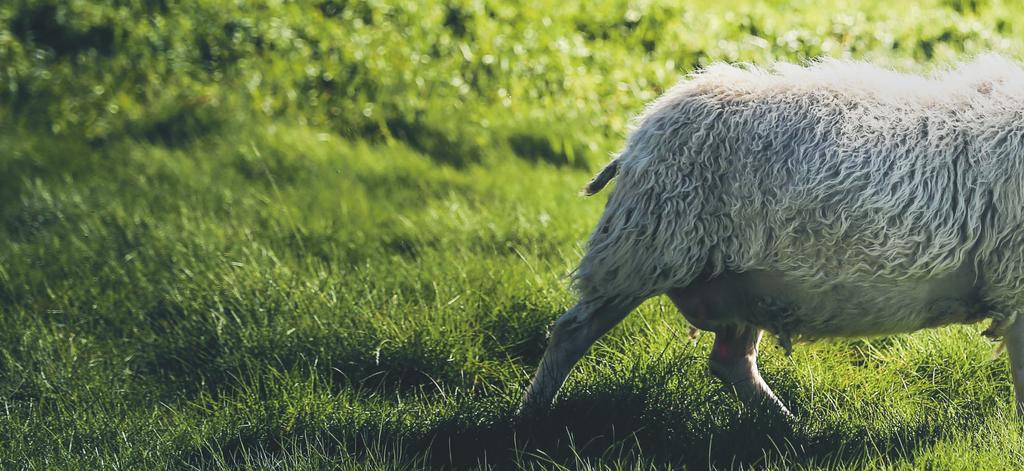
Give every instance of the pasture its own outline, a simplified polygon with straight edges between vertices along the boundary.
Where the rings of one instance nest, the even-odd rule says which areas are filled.
[[[544,347],[548,324],[573,303],[567,280],[608,196],[578,197],[579,189],[622,143],[632,116],[687,72],[717,61],[798,61],[820,56],[851,57],[920,72],[987,50],[1024,58],[1024,5],[1007,0],[830,1],[614,1],[590,5],[556,1],[302,1],[227,2],[200,0],[91,1],[10,0],[0,6],[0,467],[14,469],[161,469],[165,468],[344,469],[649,469],[996,469],[1024,467],[1024,434],[1015,413],[1007,360],[981,333],[985,325],[957,326],[899,336],[799,344],[788,358],[769,336],[762,345],[761,373],[801,420],[790,424],[745,408],[706,372],[711,334],[689,339],[687,323],[666,298],[651,299],[598,343],[575,370],[550,414],[518,421],[514,409]]]

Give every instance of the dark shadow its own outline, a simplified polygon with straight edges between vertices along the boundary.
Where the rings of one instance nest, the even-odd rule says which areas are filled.
[[[554,136],[546,136],[523,133],[517,133],[508,137],[508,143],[515,154],[526,161],[537,162],[541,161],[560,166],[571,166],[576,168],[587,169],[587,149],[580,143],[567,140],[561,140],[562,135]]]
[[[765,410],[740,410],[736,403],[719,394],[675,398],[653,397],[645,391],[621,384],[617,387],[570,395],[547,414],[517,419],[509,404],[483,400],[437,418],[424,427],[412,427],[400,421],[378,423],[348,424],[325,430],[299,427],[286,432],[278,430],[249,431],[247,436],[225,438],[217,460],[241,462],[242,449],[258,449],[274,454],[286,444],[305,442],[297,437],[331,437],[338,440],[332,450],[356,459],[365,458],[369,449],[400,449],[412,457],[426,453],[431,467],[439,469],[467,469],[485,462],[500,469],[518,469],[511,464],[517,461],[570,464],[582,460],[613,460],[682,467],[689,469],[760,467],[779,463],[844,467],[880,458],[913,462],[914,455],[952,430],[940,420],[897,425],[884,430],[799,423],[793,424]],[[213,458],[208,450],[186,451],[184,460],[201,467]],[[980,425],[982,415],[975,413],[966,419]],[[310,440],[322,444],[328,440]]]
[[[86,29],[77,29],[59,14],[58,5],[51,3],[43,3],[31,8],[22,9],[10,22],[10,29],[14,36],[21,41],[49,49],[58,57],[72,56],[92,49],[103,56],[113,53],[115,39],[114,28],[110,25],[93,26]]]
[[[403,142],[437,162],[447,164],[457,168],[463,168],[470,164],[480,162],[484,152],[478,145],[463,137],[449,131],[438,129],[422,119],[397,116],[386,120],[386,132],[396,139]]]

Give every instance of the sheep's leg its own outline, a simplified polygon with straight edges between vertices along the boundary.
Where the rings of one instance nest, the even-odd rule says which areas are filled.
[[[1024,316],[1017,316],[1017,319],[1009,327],[1006,331],[1004,337],[1005,345],[1008,353],[1013,381],[1016,403],[1016,409],[1019,417],[1024,418]]]
[[[548,345],[532,382],[524,396],[520,406],[520,414],[548,407],[553,401],[573,366],[582,358],[593,343],[622,320],[638,305],[639,301],[614,299],[601,302],[580,302],[555,321],[550,332]]]
[[[758,346],[762,333],[758,328],[750,326],[745,327],[731,326],[716,331],[714,344],[710,356],[710,369],[713,374],[735,390],[740,399],[748,405],[766,404],[787,417],[793,416],[771,390],[760,375],[756,361]]]

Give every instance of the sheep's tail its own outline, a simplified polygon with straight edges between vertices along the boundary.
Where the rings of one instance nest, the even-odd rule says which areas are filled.
[[[595,194],[602,190],[616,175],[618,173],[619,165],[619,160],[615,159],[601,170],[585,187],[582,191],[583,196],[590,196]]]

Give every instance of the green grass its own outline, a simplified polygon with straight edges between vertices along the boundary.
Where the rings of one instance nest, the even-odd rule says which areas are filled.
[[[621,143],[632,115],[685,72],[717,60],[764,62],[826,55],[861,58],[918,70],[988,49],[1019,57],[1024,33],[1016,23],[1024,8],[1010,1],[930,1],[917,5],[877,1],[800,2],[807,15],[776,2],[614,2],[585,7],[546,0],[512,5],[502,2],[347,1],[238,3],[213,1],[59,2],[13,0],[0,5],[0,459],[2,468],[272,468],[413,469],[427,467],[565,469],[730,468],[996,469],[1024,467],[1024,435],[1012,407],[1012,389],[1005,357],[980,335],[981,326],[953,327],[894,337],[798,345],[789,358],[767,338],[760,363],[768,381],[801,418],[793,425],[744,408],[705,372],[710,334],[691,344],[683,317],[664,299],[652,299],[599,343],[574,372],[551,414],[517,421],[512,415],[522,389],[540,358],[548,324],[573,302],[566,279],[602,209],[604,197],[579,198],[576,191]]]

